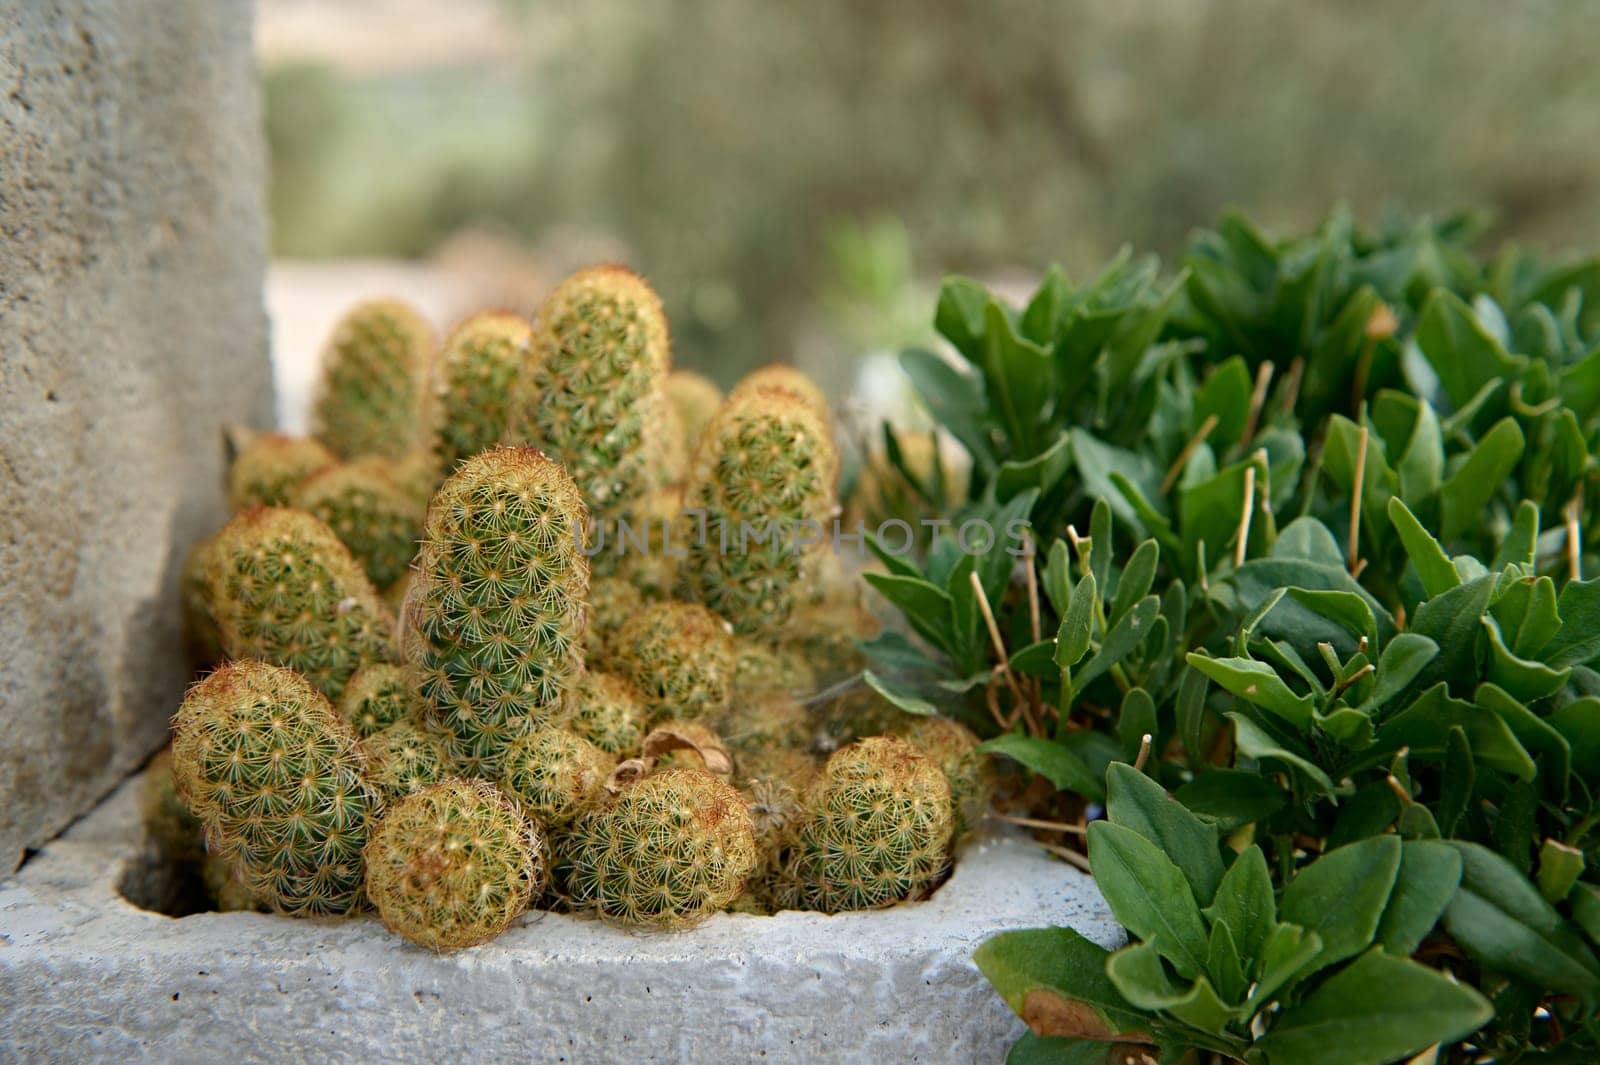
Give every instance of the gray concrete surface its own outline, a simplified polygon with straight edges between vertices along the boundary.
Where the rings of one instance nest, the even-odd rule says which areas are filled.
[[[965,850],[953,876],[929,901],[884,911],[831,916],[790,912],[771,917],[724,914],[687,933],[643,935],[564,915],[528,914],[499,940],[443,958],[388,935],[373,916],[319,923],[260,914],[202,914],[176,919],[138,909],[119,895],[118,884],[142,851],[135,779],[35,857],[0,890],[0,1059],[34,1062],[443,1062],[725,1062],[998,1063],[1022,1027],[971,965],[971,950],[995,930],[1066,923],[1108,947],[1121,936],[1092,881],[1013,834],[982,838]]]
[[[177,569],[189,544],[222,521],[220,425],[269,423],[273,407],[261,290],[264,272],[263,152],[248,0],[163,0],[151,3],[32,0],[0,5],[0,734],[0,875],[98,800],[160,744],[188,676],[178,629]]]

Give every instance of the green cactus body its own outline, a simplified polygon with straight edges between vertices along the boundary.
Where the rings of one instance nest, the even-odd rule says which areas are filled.
[[[775,695],[801,696],[809,693],[816,688],[815,673],[803,655],[795,650],[774,647],[762,641],[744,637],[736,640],[736,662],[734,686],[735,700],[753,700]]]
[[[574,907],[632,926],[667,929],[688,927],[731,904],[740,894],[757,864],[753,825],[743,798],[732,786],[701,770],[679,769],[653,773],[628,786],[608,806],[577,821],[562,847],[562,868],[567,893]]]
[[[695,457],[685,497],[685,511],[698,525],[693,534],[685,537],[687,551],[679,575],[687,595],[732,621],[739,633],[776,633],[805,596],[805,573],[810,555],[803,541],[826,541],[824,524],[833,511],[837,460],[826,428],[804,401],[784,389],[760,388],[730,399],[706,430]]]
[[[874,638],[881,630],[881,623],[865,607],[854,603],[826,602],[799,606],[789,615],[780,632],[781,646],[788,651],[802,656],[813,665],[815,678],[822,683],[831,683],[861,672],[869,663],[859,644]]]
[[[422,391],[435,343],[431,328],[413,308],[396,300],[376,300],[357,305],[339,321],[324,353],[321,378],[312,411],[314,435],[343,459],[371,455],[399,460],[414,448],[419,435]]]
[[[141,789],[142,822],[149,837],[166,861],[173,865],[199,867],[205,858],[202,824],[179,795],[173,772],[171,748],[160,752],[150,763],[145,771]]]
[[[426,708],[446,736],[453,760],[466,772],[491,778],[498,776],[498,760],[508,745],[560,711],[582,672],[585,608],[590,573],[581,547],[586,515],[579,495],[563,469],[532,448],[499,448],[470,458],[444,483],[430,508],[406,612],[409,652]]]
[[[504,757],[500,782],[522,805],[525,811],[552,828],[560,828],[599,805],[605,796],[604,785],[618,759],[569,729],[556,725],[542,725],[513,742]]]
[[[395,480],[393,463],[383,459],[364,459],[332,467],[305,480],[292,495],[293,505],[325,522],[346,545],[379,590],[390,587],[405,574],[416,552],[424,508]]]
[[[591,584],[588,605],[588,620],[585,638],[585,649],[587,660],[605,663],[617,655],[617,638],[625,623],[643,608],[644,597],[632,581],[620,576],[596,578]]]
[[[219,538],[214,534],[193,545],[185,557],[180,576],[180,607],[185,646],[191,663],[200,666],[210,666],[223,658],[224,652],[211,598],[210,575],[215,563],[214,549]]]
[[[772,694],[750,699],[737,701],[723,719],[719,730],[733,750],[741,755],[779,749],[797,749],[809,746],[817,726],[810,711],[800,701],[789,695]]]
[[[808,376],[794,367],[783,364],[770,364],[749,373],[738,382],[728,397],[729,402],[742,400],[759,392],[776,389],[789,393],[802,402],[832,436],[832,418],[830,406],[825,394]]]
[[[202,883],[215,909],[220,912],[235,912],[258,911],[269,909],[255,896],[243,877],[242,871],[237,864],[217,854],[207,854],[200,870]]]
[[[673,370],[665,379],[664,388],[668,399],[677,415],[677,426],[681,432],[684,451],[692,455],[703,431],[723,402],[723,392],[709,379],[693,371]]]
[[[692,720],[717,717],[725,711],[731,695],[735,663],[734,642],[724,621],[699,604],[666,602],[651,604],[628,621],[619,634],[617,668],[642,691],[654,719],[677,718]]]
[[[262,662],[244,661],[226,664],[190,689],[174,721],[173,764],[177,792],[204,826],[209,848],[236,865],[250,894],[281,912],[298,915],[337,914],[358,907],[362,898],[362,847],[367,843],[368,821],[381,810],[381,798],[362,777],[362,763],[354,736],[323,695],[298,673]]]
[[[896,735],[914,744],[932,759],[945,775],[950,788],[954,818],[954,837],[957,841],[979,828],[993,798],[995,783],[993,768],[987,756],[977,750],[980,740],[968,728],[956,721],[942,717],[906,717],[894,731]]]
[[[434,370],[432,391],[434,437],[433,450],[440,471],[447,475],[466,459],[500,444],[506,438],[520,381],[529,361],[532,330],[528,322],[516,314],[492,312],[473,315],[455,328],[446,341]]]
[[[909,742],[889,737],[872,737],[836,751],[807,792],[802,815],[785,844],[774,890],[781,907],[837,912],[885,906],[923,896],[935,886],[948,868],[953,820],[949,785],[935,763]]]
[[[369,737],[400,721],[421,722],[421,702],[404,667],[389,663],[377,663],[362,668],[347,683],[336,705],[340,714],[361,738]]]
[[[643,696],[632,682],[616,674],[587,670],[573,694],[566,724],[574,732],[609,754],[620,757],[636,754],[644,737],[649,711]]]
[[[804,797],[819,768],[817,760],[806,751],[794,749],[771,749],[766,751],[739,754],[735,783],[745,799],[752,820],[758,854],[758,870],[751,878],[750,888],[734,908],[742,911],[765,914],[776,910],[773,894],[782,846],[804,812]]]
[[[442,742],[438,737],[412,721],[400,720],[365,738],[359,745],[366,767],[366,779],[382,793],[385,803],[389,804],[454,775],[454,769]]]
[[[397,802],[377,825],[366,848],[368,893],[386,927],[412,941],[442,953],[484,942],[502,933],[543,888],[547,875],[546,844],[542,828],[526,819],[512,798],[485,781],[450,779],[425,788]]]
[[[256,506],[279,506],[287,504],[295,489],[308,478],[337,464],[338,457],[318,440],[269,433],[255,436],[245,443],[233,459],[227,474],[227,488],[230,506],[235,513]]]
[[[671,361],[667,323],[657,295],[642,278],[623,267],[611,265],[584,269],[566,278],[543,304],[534,327],[531,364],[511,427],[512,436],[544,448],[565,466],[609,541],[594,563],[602,572],[615,567],[616,554],[611,543],[617,520],[630,518],[651,482],[648,427],[655,416],[655,402]]]
[[[309,514],[285,508],[254,508],[234,517],[222,530],[209,553],[208,588],[223,648],[231,659],[258,658],[299,671],[331,698],[338,698],[349,678],[362,666],[387,658],[392,629],[391,618],[361,567],[331,529]]]

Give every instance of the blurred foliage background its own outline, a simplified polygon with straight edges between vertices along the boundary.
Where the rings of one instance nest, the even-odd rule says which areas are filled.
[[[1118,0],[815,0],[802,4],[715,0],[585,0],[261,0],[259,38],[265,77],[275,255],[282,258],[427,257],[467,230],[516,247],[551,272],[596,246],[615,247],[659,286],[672,312],[678,361],[727,382],[752,365],[792,358],[840,388],[858,354],[920,339],[940,274],[1033,275],[1053,261],[1086,275],[1123,242],[1168,254],[1225,206],[1240,205],[1272,227],[1307,226],[1340,199],[1370,220],[1387,206],[1443,211],[1469,205],[1489,211],[1491,243],[1508,238],[1552,252],[1600,243],[1599,4],[1584,0],[1508,4],[1498,0]]]

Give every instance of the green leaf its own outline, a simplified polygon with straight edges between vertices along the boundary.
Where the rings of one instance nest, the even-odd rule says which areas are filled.
[[[1040,1036],[1028,1030],[1011,1047],[1005,1060],[1005,1065],[1124,1065],[1123,1054],[1115,1044],[1098,1040]]]
[[[1333,590],[1316,590],[1291,587],[1286,590],[1286,597],[1344,628],[1356,640],[1365,637],[1374,649],[1378,640],[1378,632],[1375,618],[1367,599],[1352,592]]]
[[[1118,518],[1134,529],[1141,529],[1142,525],[1135,510],[1117,489],[1111,478],[1112,473],[1121,475],[1148,500],[1159,500],[1162,473],[1146,455],[1113,446],[1098,439],[1082,428],[1075,428],[1071,430],[1073,441],[1073,454],[1085,494],[1105,501]]]
[[[1105,821],[1091,822],[1088,830],[1089,858],[1095,879],[1115,917],[1134,935],[1153,944],[1184,978],[1193,979],[1203,971],[1207,936],[1194,896],[1181,870],[1154,844],[1131,829]]]
[[[1280,992],[1289,990],[1322,949],[1321,939],[1318,935],[1293,924],[1279,923],[1273,927],[1262,950],[1256,985],[1249,995],[1247,1012],[1252,1013],[1271,1001]]]
[[[1447,844],[1431,840],[1409,840],[1403,844],[1401,862],[1394,886],[1377,932],[1376,942],[1393,954],[1409,957],[1436,924],[1457,888],[1461,878],[1462,864],[1459,854]]]
[[[1396,635],[1384,648],[1379,660],[1373,690],[1362,705],[1369,713],[1380,710],[1403,692],[1438,654],[1438,647],[1430,638],[1414,633],[1409,632]]]
[[[1449,1043],[1466,1036],[1490,1020],[1494,1010],[1480,994],[1436,970],[1377,950],[1367,953],[1320,986],[1302,1002],[1284,1009],[1254,1048],[1273,1065],[1380,1065],[1407,1057],[1437,1043]]]
[[[1600,964],[1572,925],[1565,921],[1521,872],[1500,855],[1478,844],[1464,841],[1448,841],[1463,857],[1463,882],[1445,912],[1444,922],[1452,937],[1475,961],[1541,988],[1577,996],[1590,1008],[1600,999]]]
[[[1203,743],[1203,733],[1205,717],[1205,702],[1209,681],[1203,673],[1185,665],[1176,698],[1175,711],[1180,739],[1193,764],[1206,756]]]
[[[1252,965],[1261,957],[1273,929],[1277,926],[1276,907],[1271,877],[1260,846],[1252,845],[1239,854],[1224,876],[1216,892],[1215,901],[1204,912],[1204,917],[1214,925],[1227,924],[1242,960]],[[1247,970],[1246,975],[1252,977],[1255,973]]]
[[[1153,742],[1160,743],[1156,739],[1159,729],[1157,713],[1154,701],[1148,691],[1141,687],[1134,687],[1127,692],[1118,711],[1115,729],[1125,757],[1131,762],[1137,759],[1145,735],[1150,735]],[[1159,764],[1159,759],[1152,759],[1150,768],[1154,770]]]
[[[1586,864],[1584,852],[1552,839],[1546,839],[1541,846],[1537,874],[1537,882],[1541,895],[1552,904],[1560,902],[1567,897],[1583,872]]]
[[[1215,414],[1219,420],[1207,440],[1220,455],[1238,443],[1247,422],[1253,393],[1253,378],[1245,360],[1237,355],[1215,365],[1194,397],[1194,429],[1198,428],[1207,416]]]
[[[915,694],[896,687],[878,677],[872,670],[864,670],[861,679],[870,687],[890,703],[905,712],[920,716],[938,716],[940,712],[939,708],[930,702]]]
[[[1574,922],[1592,942],[1600,942],[1600,886],[1582,881],[1574,885],[1570,896],[1572,913]]]
[[[982,356],[985,312],[990,299],[989,291],[977,281],[965,277],[951,276],[943,280],[935,314],[935,327],[962,355],[975,364],[979,362]]]
[[[1514,564],[1532,567],[1535,563],[1540,524],[1539,506],[1531,501],[1523,500],[1518,506],[1513,518],[1512,525],[1502,541],[1490,566],[1491,571],[1500,572],[1508,565]]]
[[[1222,920],[1212,920],[1208,943],[1207,973],[1221,1001],[1233,1003],[1242,1001],[1250,984],[1229,924]]]
[[[1318,969],[1358,954],[1373,942],[1400,867],[1402,844],[1397,837],[1385,835],[1359,841],[1326,853],[1305,867],[1285,887],[1279,913],[1282,920],[1318,933],[1323,947],[1313,962]]]
[[[1388,514],[1429,596],[1439,595],[1461,583],[1459,576],[1446,553],[1415,517],[1400,498],[1392,497],[1388,505]]]
[[[1562,588],[1558,602],[1562,625],[1554,639],[1542,650],[1542,657],[1547,665],[1558,668],[1569,665],[1589,664],[1600,654],[1600,577],[1585,581],[1569,580]]]
[[[1167,793],[1163,787],[1127,763],[1112,763],[1107,774],[1107,815],[1112,822],[1134,831],[1162,849],[1182,871],[1198,903],[1202,906],[1209,905],[1223,876],[1223,869],[1216,830],[1202,821]]]
[[[1109,952],[1068,928],[1041,928],[1004,932],[983,942],[974,953],[975,964],[1009,1006],[1039,1035],[1108,1040],[1122,1038],[1147,1042],[1149,1021],[1120,995],[1104,972]]]
[[[1258,773],[1243,770],[1208,768],[1174,792],[1174,797],[1191,810],[1214,823],[1219,830],[1227,832],[1248,823],[1265,821],[1284,807],[1288,800],[1287,792],[1274,781]]]
[[[1506,586],[1492,607],[1492,613],[1505,636],[1507,646],[1511,653],[1522,658],[1537,656],[1560,631],[1561,621],[1554,582],[1548,577],[1530,578],[1515,581]]]
[[[1600,774],[1600,697],[1590,695],[1578,699],[1550,713],[1545,720],[1562,735],[1569,744],[1573,768],[1587,779]]]
[[[1447,837],[1455,834],[1457,825],[1466,811],[1475,787],[1475,764],[1467,734],[1459,725],[1448,729],[1441,776],[1437,821],[1442,835]]]
[[[1211,658],[1199,653],[1189,653],[1186,659],[1190,666],[1200,671],[1233,695],[1273,713],[1298,730],[1305,730],[1310,724],[1313,701],[1309,695],[1296,695],[1271,667],[1255,660],[1243,658]]]
[[[1079,794],[1096,801],[1104,800],[1104,791],[1099,777],[1075,754],[1060,744],[1049,740],[1025,736],[1019,733],[1008,733],[989,740],[979,746],[978,750],[1006,756],[1047,779],[1059,790]]]
[[[1449,682],[1455,687],[1469,687],[1476,681],[1477,671],[1474,659],[1476,642],[1480,629],[1479,619],[1487,609],[1496,584],[1495,576],[1486,576],[1455,587],[1422,603],[1415,612],[1409,631],[1431,638],[1441,651],[1419,678],[1419,683],[1430,684],[1439,679]]]
[[[1435,289],[1424,305],[1415,329],[1415,343],[1432,366],[1452,404],[1458,409],[1466,405],[1489,381],[1515,379],[1528,360],[1509,355],[1499,340],[1487,331],[1469,306],[1457,296],[1445,289]]]
[[[1159,558],[1159,549],[1155,540],[1147,539],[1139,544],[1125,566],[1118,580],[1108,620],[1114,626],[1135,604],[1149,593],[1154,580]]]
[[[1073,583],[1071,569],[1070,550],[1065,539],[1057,539],[1050,546],[1041,577],[1047,600],[1059,617],[1066,615]]]
[[[1543,781],[1549,791],[1558,796],[1564,796],[1567,788],[1571,762],[1571,753],[1566,741],[1559,732],[1503,689],[1491,683],[1483,683],[1476,691],[1475,702],[1501,718],[1524,749],[1545,759],[1542,773]]]
[[[1095,579],[1092,573],[1087,575],[1074,586],[1070,594],[1066,611],[1057,634],[1055,661],[1063,669],[1069,668],[1082,659],[1089,649],[1092,637],[1094,610],[1099,598]]]
[[[1507,647],[1499,624],[1491,615],[1480,619],[1489,639],[1490,650],[1488,679],[1523,702],[1536,702],[1553,694],[1564,686],[1571,673],[1571,667],[1552,669],[1543,663],[1518,657]]]
[[[899,362],[937,424],[950,432],[966,449],[980,468],[991,468],[995,462],[988,420],[988,404],[981,377],[958,368],[941,356],[922,349],[910,349],[901,354]]]
[[[1450,541],[1480,524],[1489,503],[1505,482],[1521,457],[1525,446],[1523,433],[1514,419],[1508,417],[1495,424],[1471,452],[1466,462],[1440,487],[1441,534]]]
[[[1073,677],[1074,688],[1080,691],[1140,646],[1148,635],[1159,612],[1160,602],[1155,596],[1147,596],[1138,603],[1114,625],[1097,651]]]
[[[1106,963],[1107,976],[1126,1000],[1139,1009],[1150,1011],[1161,1011],[1182,1000],[1190,990],[1176,983],[1168,973],[1160,953],[1152,943],[1144,942],[1130,945],[1112,953]]]
[[[1290,750],[1245,715],[1237,712],[1229,712],[1225,715],[1235,724],[1235,745],[1239,753],[1247,757],[1256,759],[1271,758],[1295,769],[1304,774],[1317,790],[1317,795],[1332,793],[1333,784],[1327,773],[1304,755]]]
[[[1442,759],[1452,729],[1459,727],[1467,734],[1475,762],[1525,780],[1531,780],[1537,771],[1534,762],[1502,717],[1483,707],[1454,698],[1447,693],[1445,683],[1441,682],[1423,693],[1408,707],[1387,721],[1378,731],[1379,752],[1392,752],[1404,747],[1409,747],[1413,758]]]
[[[890,574],[866,573],[863,578],[900,610],[916,631],[931,643],[943,650],[949,650],[951,639],[950,619],[953,606],[950,596],[942,589],[922,579]]]

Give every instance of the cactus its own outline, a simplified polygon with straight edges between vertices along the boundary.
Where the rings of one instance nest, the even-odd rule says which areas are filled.
[[[547,723],[514,741],[504,755],[500,783],[529,813],[545,825],[559,829],[600,804],[606,794],[603,787],[617,760],[598,746],[565,727]]]
[[[685,497],[685,514],[696,515],[699,526],[690,538],[680,571],[685,594],[732,621],[740,633],[773,633],[782,627],[797,603],[804,600],[807,556],[802,540],[823,536],[823,524],[833,511],[837,459],[826,428],[805,401],[783,388],[759,388],[731,397],[706,430],[695,457]]]
[[[438,737],[410,720],[399,720],[360,741],[359,748],[366,764],[365,778],[380,791],[387,805],[454,775],[454,771],[444,746]]]
[[[948,867],[953,820],[950,787],[935,763],[909,742],[889,737],[872,737],[836,751],[807,792],[801,817],[784,845],[775,885],[776,900],[783,907],[837,912],[885,906],[923,896],[935,886]]]
[[[749,373],[738,382],[728,397],[729,401],[738,401],[762,391],[776,389],[789,393],[804,403],[832,436],[832,418],[830,406],[825,394],[807,375],[795,368],[784,364],[770,364]]]
[[[733,641],[725,622],[700,605],[665,601],[648,606],[625,624],[618,637],[617,669],[640,689],[655,719],[678,718],[689,720],[717,717],[726,709],[731,693],[735,661]]]
[[[663,389],[657,389],[643,399],[645,419],[645,437],[650,473],[649,486],[655,490],[677,487],[687,475],[692,452],[686,441],[686,434],[679,412]]]
[[[419,434],[422,390],[435,342],[431,328],[412,307],[395,300],[376,300],[357,305],[339,321],[324,353],[319,384],[312,410],[314,435],[342,459],[371,455],[399,460],[414,448]]]
[[[227,475],[227,491],[230,507],[236,513],[254,506],[279,506],[287,504],[294,490],[306,479],[337,464],[338,457],[319,441],[273,433],[253,435],[239,447],[230,464]]]
[[[421,702],[404,668],[391,663],[377,663],[362,668],[347,683],[336,705],[340,714],[361,738],[369,737],[400,721],[421,722]]]
[[[816,688],[816,676],[805,657],[797,651],[786,648],[776,648],[764,642],[746,637],[737,640],[734,694],[737,701],[754,700],[773,695],[801,696],[809,693]]]
[[[214,549],[219,537],[214,534],[193,544],[185,557],[180,574],[180,613],[186,651],[191,663],[198,666],[210,666],[224,657],[220,631],[215,618],[210,589],[210,573],[214,565]]]
[[[722,720],[720,731],[732,749],[742,755],[779,749],[797,749],[809,746],[817,725],[810,711],[794,697],[786,694],[770,694],[752,699],[740,700]]]
[[[586,513],[573,483],[560,467],[533,448],[499,448],[470,458],[444,483],[430,508],[406,612],[414,666],[425,705],[446,736],[452,758],[465,772],[491,778],[498,776],[497,761],[508,745],[559,711],[582,672],[585,608],[590,573],[581,549]]]
[[[546,842],[541,828],[525,818],[512,799],[488,782],[454,779],[434,784],[396,803],[377,825],[366,848],[368,894],[386,927],[414,942],[442,953],[488,941],[505,930],[543,887],[547,876]]]
[[[585,638],[585,656],[592,661],[608,661],[618,654],[617,638],[626,622],[643,608],[644,598],[632,581],[620,576],[596,578],[591,585],[588,603],[588,620]]]
[[[818,770],[817,760],[805,751],[792,749],[774,749],[740,755],[735,783],[743,796],[752,819],[758,855],[758,869],[751,879],[750,887],[735,908],[747,912],[766,914],[775,911],[774,889],[782,845],[804,812],[804,797]]]
[[[950,787],[954,822],[954,838],[958,841],[979,828],[993,798],[995,783],[993,768],[987,756],[978,751],[979,740],[967,727],[951,719],[937,716],[906,716],[894,731],[895,735],[912,743],[931,758],[944,774]]]
[[[790,615],[779,633],[782,649],[801,656],[814,667],[814,675],[819,683],[829,684],[858,673],[869,664],[860,644],[876,637],[881,630],[881,622],[862,605],[835,601],[800,605]]]
[[[368,822],[381,808],[381,799],[364,778],[354,735],[312,683],[292,671],[261,661],[227,663],[189,690],[174,720],[173,769],[177,791],[204,827],[209,849],[235,864],[251,894],[280,912],[297,915],[337,914],[358,907],[362,896],[362,848],[367,842]]]
[[[416,552],[424,508],[395,479],[395,465],[387,460],[369,458],[331,467],[303,481],[291,495],[293,505],[325,522],[349,549],[378,589],[388,588],[404,576]]]
[[[519,382],[529,360],[532,330],[528,322],[516,314],[488,311],[471,316],[454,329],[445,342],[433,374],[431,393],[434,432],[433,451],[439,470],[446,475],[463,461],[502,442],[506,437]]]
[[[692,454],[705,427],[710,421],[723,401],[723,396],[719,388],[709,379],[693,371],[673,370],[665,379],[664,390],[677,416],[677,424],[682,434],[684,450]]]
[[[208,854],[200,867],[201,881],[215,909],[220,912],[234,912],[259,911],[269,909],[254,894],[243,878],[242,871],[237,864],[219,855]]]
[[[303,512],[282,508],[253,508],[234,517],[223,529],[208,554],[208,594],[225,652],[234,659],[258,658],[299,671],[330,697],[337,699],[349,678],[362,666],[385,659],[392,631],[389,616],[367,577],[341,541],[325,524]]]
[[[534,329],[532,358],[510,427],[512,436],[544,448],[567,468],[605,537],[612,540],[617,521],[629,519],[651,483],[648,427],[655,415],[657,396],[670,364],[670,345],[666,321],[657,296],[644,279],[621,266],[585,268],[564,280],[542,306]],[[603,572],[615,568],[615,552],[603,549],[594,561]]]
[[[160,751],[145,770],[141,787],[141,819],[148,837],[165,860],[171,865],[199,867],[205,857],[201,822],[179,796],[172,766],[172,753],[170,747]]]
[[[573,906],[628,925],[666,929],[689,927],[729,905],[741,893],[757,862],[752,820],[742,797],[732,786],[701,770],[677,769],[650,774],[627,786],[611,804],[578,820],[562,846],[561,872]]]
[[[622,757],[637,753],[643,740],[649,712],[642,695],[634,684],[619,675],[597,671],[587,671],[573,693],[566,725],[574,732],[609,754]]]

